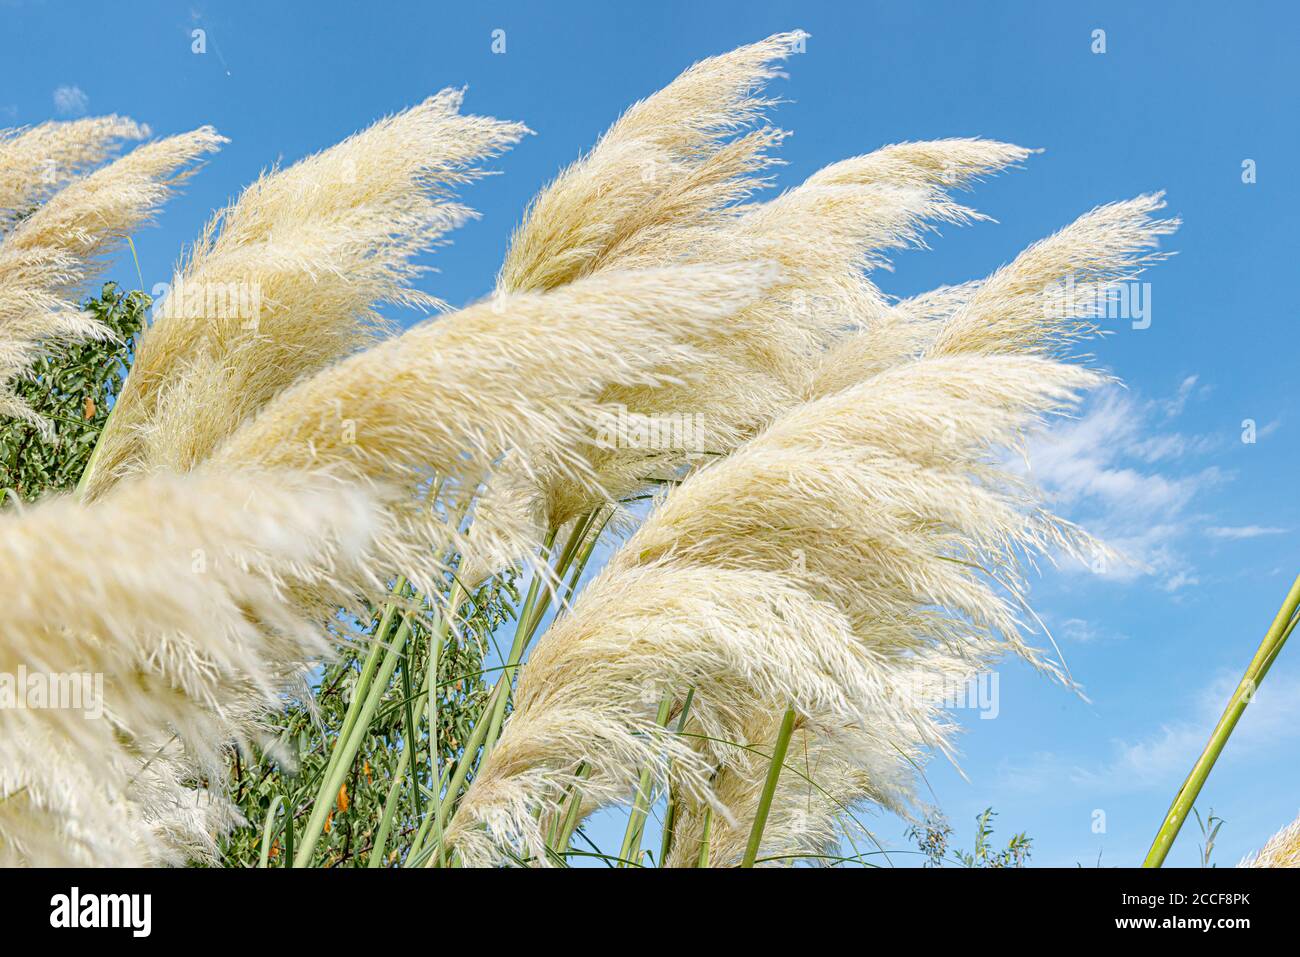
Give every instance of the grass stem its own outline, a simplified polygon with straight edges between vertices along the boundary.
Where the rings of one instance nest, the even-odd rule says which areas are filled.
[[[1298,576],[1239,684],[1233,693],[1206,746],[1176,796],[1143,863],[1143,867],[1161,867],[1213,767],[1241,717],[1295,625],[1297,609],[1300,605],[1300,576]]]
[[[787,708],[782,721],[775,744],[767,776],[760,797],[745,853],[741,864],[741,868],[753,868],[788,748],[794,725],[795,715],[793,708]]]

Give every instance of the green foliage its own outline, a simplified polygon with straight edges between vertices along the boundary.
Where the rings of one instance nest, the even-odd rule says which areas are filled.
[[[374,864],[391,865],[404,859],[438,789],[426,717],[427,696],[422,694],[436,625],[429,615],[412,618],[413,632],[340,790],[312,858],[311,866],[369,866],[390,800],[395,803],[389,832]],[[290,702],[277,717],[268,735],[276,742],[255,756],[232,755],[230,793],[247,822],[222,843],[223,866],[258,866],[267,815],[275,810],[268,866],[288,866],[295,852],[293,831],[285,826],[289,812],[300,833],[320,787],[381,617],[377,609],[361,628],[339,622],[336,637],[347,645],[344,653],[310,681],[311,700]],[[519,598],[512,572],[484,584],[470,604],[469,617],[460,622],[461,635],[447,634],[438,657],[436,692],[438,720],[433,749],[440,772],[459,759],[474,724],[484,710],[493,675],[484,675],[484,651],[493,631],[508,619]],[[412,752],[402,759],[411,727]]]
[[[1220,828],[1226,822],[1220,817],[1216,816],[1211,808],[1206,819],[1202,819],[1197,809],[1193,807],[1193,812],[1202,835],[1203,844],[1199,846],[1200,865],[1203,869],[1217,866],[1212,863],[1212,858]]]
[[[952,852],[957,863],[970,868],[1017,868],[1025,866],[1030,856],[1032,841],[1023,832],[1015,834],[1003,849],[995,849],[992,842],[993,832],[992,820],[996,815],[992,808],[987,808],[976,817],[977,826],[975,844],[972,852],[956,850]],[[925,867],[943,867],[947,860],[952,828],[941,815],[930,815],[922,826],[909,828],[907,835],[926,858]]]
[[[151,299],[141,291],[123,292],[112,282],[104,284],[99,296],[82,304],[112,331],[115,339],[67,345],[34,363],[30,376],[16,382],[14,391],[52,425],[53,435],[47,438],[29,424],[0,418],[0,488],[13,490],[22,500],[31,501],[48,492],[72,490],[83,472],[107,418],[112,400],[124,381],[136,337],[144,325]]]

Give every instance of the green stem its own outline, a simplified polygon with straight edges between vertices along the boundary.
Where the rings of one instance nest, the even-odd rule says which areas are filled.
[[[708,868],[710,860],[710,847],[713,810],[711,804],[705,808],[700,847],[696,863],[696,868]]]
[[[442,828],[437,823],[441,809],[442,789],[445,773],[439,766],[440,754],[437,738],[439,714],[438,701],[438,670],[442,646],[457,615],[465,594],[458,579],[453,586],[447,608],[440,619],[438,628],[431,643],[429,668],[428,711],[430,725],[430,755],[432,778],[434,784],[429,815],[424,821],[434,823],[435,866],[442,866],[442,850],[441,846]],[[408,855],[417,854],[427,832],[423,824]]]
[[[367,866],[372,869],[382,865],[392,824],[400,798],[401,785],[404,779],[411,755],[410,741],[407,741],[404,745],[398,764],[393,773],[393,779],[387,796],[381,821]],[[414,787],[418,791],[418,781]]]
[[[340,758],[342,747],[350,737],[366,698],[391,628],[397,604],[389,601],[385,606],[371,642],[368,654],[352,693],[344,718],[343,724],[336,738],[323,776],[321,788],[317,795],[317,804],[323,797],[332,801],[333,795],[326,795],[323,789],[332,777]],[[400,596],[406,586],[406,579],[399,576],[392,589],[394,594]]]
[[[352,722],[350,730],[345,737],[341,734],[335,745],[335,759],[322,784],[302,837],[302,842],[294,861],[294,867],[304,867],[308,865],[337,794],[353,762],[400,658],[402,649],[412,632],[409,613],[404,618],[385,655],[377,674],[377,680],[372,682],[361,709]],[[354,695],[354,703],[361,693],[359,689]]]
[[[269,856],[272,840],[274,822],[278,812],[283,803],[283,797],[278,794],[273,797],[265,819],[261,845],[259,868],[267,868],[269,864]]]
[[[482,745],[487,732],[488,722],[480,719],[476,724],[463,750],[439,807],[435,813],[431,812],[431,817],[438,836],[445,832],[448,814],[454,803],[454,799],[463,786],[475,756]],[[499,682],[494,688],[487,703],[488,708],[493,707],[495,697],[503,693],[503,685]],[[434,866],[440,855],[440,851],[427,861],[426,866]]]
[[[1229,701],[1207,744],[1175,798],[1143,863],[1143,867],[1161,867],[1206,780],[1239,720],[1297,622],[1295,616],[1300,603],[1300,577],[1297,577],[1244,675]]]
[[[490,751],[499,736],[509,698],[509,687],[513,678],[513,673],[522,659],[523,654],[549,604],[550,590],[541,591],[541,575],[535,575],[530,585],[518,620],[512,645],[502,673],[497,683],[497,688],[505,687],[496,697],[488,719],[489,725],[484,738],[484,756]],[[557,566],[571,559],[577,533],[577,529],[566,546]],[[544,554],[549,553],[554,544],[557,532],[553,529],[548,535],[543,546]]]
[[[661,839],[659,866],[665,868],[675,835],[679,802],[677,794],[670,782]],[[693,686],[688,692],[679,717],[676,733],[680,736],[684,730],[693,701],[694,691]],[[672,766],[670,762],[669,768],[670,774]]]
[[[619,855],[620,867],[629,866],[626,862],[640,863],[641,846],[644,826],[651,802],[651,790],[653,775],[653,767],[648,764],[642,769]],[[666,726],[670,712],[673,696],[669,692],[660,703],[656,715],[656,725],[661,728]]]
[[[374,868],[382,865],[389,835],[400,799],[400,788],[412,759],[415,748],[417,729],[408,700],[407,711],[407,730],[399,762],[394,772],[379,829],[374,844],[368,866]],[[426,670],[420,694],[424,694],[431,684],[430,677],[434,672],[432,668]],[[412,786],[416,808],[420,807],[418,796],[420,788],[418,780],[414,780]],[[436,640],[431,665],[436,666],[437,655]]]
[[[562,857],[568,852],[574,832],[578,823],[582,799],[580,786],[574,784],[565,814],[551,845],[555,852]],[[585,762],[581,762],[576,775],[579,781],[585,780],[591,770]]]
[[[786,755],[793,730],[795,715],[793,708],[787,708],[779,730],[767,775],[759,802],[741,867],[751,869],[754,865]]]

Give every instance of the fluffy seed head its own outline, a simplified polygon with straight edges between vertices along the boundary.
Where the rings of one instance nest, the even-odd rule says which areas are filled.
[[[14,376],[22,373],[41,350],[61,341],[73,341],[107,336],[107,331],[70,299],[113,248],[146,222],[192,171],[192,163],[224,142],[210,127],[149,143],[63,188],[6,233],[0,243],[0,413],[22,418],[39,429],[46,426],[6,388]]]
[[[219,449],[211,461],[219,468],[335,468],[357,481],[389,484],[398,496],[389,502],[408,533],[395,538],[389,568],[421,580],[426,594],[439,591],[428,579],[439,571],[425,556],[455,542],[455,549],[498,567],[537,547],[531,523],[519,528],[510,508],[476,518],[473,542],[457,539],[456,522],[423,506],[415,490],[436,477],[442,503],[456,513],[467,508],[502,457],[510,453],[525,471],[534,460],[558,464],[576,481],[592,482],[582,450],[603,411],[598,397],[608,386],[652,384],[689,375],[697,362],[689,338],[755,300],[774,279],[771,268],[759,265],[722,270],[686,267],[599,275],[548,293],[499,296],[451,315],[425,323],[317,374],[281,394]]]
[[[520,676],[515,709],[498,745],[480,768],[447,837],[478,861],[502,843],[536,855],[539,824],[574,787],[596,803],[619,799],[645,766],[724,815],[731,812],[709,782],[764,717],[794,706],[807,727],[832,730],[835,755],[856,755],[872,779],[861,795],[900,806],[908,801],[909,770],[924,752],[946,749],[950,729],[942,708],[943,695],[1009,649],[1056,675],[1059,669],[1023,641],[1019,611],[1024,592],[1017,568],[1024,553],[1087,548],[1087,536],[1040,510],[1032,492],[1000,470],[992,451],[1012,445],[1044,415],[1068,407],[1101,377],[1084,369],[1036,357],[962,357],[919,361],[789,412],[728,458],[698,471],[670,494],[541,640]],[[666,695],[680,701],[692,687],[698,737],[684,740],[649,730],[657,704]]]
[[[155,309],[155,321],[143,336],[131,372],[103,442],[87,492],[94,496],[126,473],[163,467],[184,471],[204,460],[227,435],[287,386],[366,344],[385,326],[374,309],[383,302],[436,308],[442,304],[410,285],[425,270],[412,259],[474,213],[453,199],[453,190],[484,174],[475,164],[504,150],[527,132],[523,125],[459,113],[462,91],[447,90],[285,170],[266,173],[212,219],[174,280],[171,292]]]
[[[0,130],[0,235],[5,232],[80,173],[97,165],[118,150],[124,140],[146,138],[149,134],[149,129],[125,117],[105,116],[65,122],[46,122],[35,127]]]
[[[129,483],[89,507],[65,496],[0,513],[0,576],[9,608],[0,627],[0,673],[97,679],[80,708],[0,708],[0,862],[6,864],[122,866],[182,862],[215,853],[214,840],[232,817],[219,785],[200,790],[194,781],[224,779],[225,743],[256,737],[258,719],[327,647],[319,627],[362,579],[371,539],[385,534],[384,518],[367,491],[317,474],[155,476]],[[317,594],[320,605],[298,599]]]

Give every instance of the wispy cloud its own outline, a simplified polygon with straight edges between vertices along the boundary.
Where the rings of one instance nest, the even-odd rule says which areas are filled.
[[[1118,562],[1097,562],[1092,571],[1118,581],[1153,575],[1165,590],[1174,591],[1198,583],[1195,571],[1176,544],[1194,528],[1191,506],[1198,495],[1230,478],[1218,466],[1197,466],[1193,460],[1218,448],[1225,441],[1220,436],[1190,434],[1170,428],[1171,422],[1183,413],[1189,402],[1209,392],[1194,375],[1184,378],[1172,397],[1145,400],[1115,386],[1102,392],[1086,408],[1081,418],[1063,421],[1028,445],[1029,474],[1047,490],[1056,508],[1106,542],[1122,559]]]
[[[1006,762],[999,770],[999,783],[1010,790],[1029,794],[1061,788],[1064,783],[1096,795],[1140,792],[1152,789],[1172,788],[1185,776],[1207,741],[1218,716],[1237,685],[1238,677],[1225,672],[1217,677],[1196,695],[1190,717],[1163,725],[1135,740],[1113,739],[1109,757],[1081,760],[1050,752],[1041,752],[1020,763]],[[1233,735],[1231,748],[1222,761],[1249,759],[1279,749],[1291,751],[1300,732],[1300,676],[1270,675],[1270,681],[1262,685]]]
[[[1176,418],[1184,411],[1189,401],[1194,395],[1199,398],[1203,398],[1209,394],[1211,387],[1206,385],[1199,385],[1199,376],[1194,374],[1185,377],[1181,382],[1174,396],[1161,402],[1160,404],[1167,418]]]
[[[73,85],[61,85],[53,91],[53,100],[55,109],[58,114],[64,116],[81,116],[87,111],[89,104],[89,97],[80,87]]]
[[[1078,618],[1070,618],[1061,622],[1055,629],[1055,634],[1070,642],[1084,644],[1126,640],[1126,636],[1112,632],[1093,622]]]
[[[1263,536],[1284,534],[1290,530],[1284,528],[1252,525],[1244,526],[1216,526],[1207,528],[1206,533],[1212,537],[1231,540],[1249,539]]]

